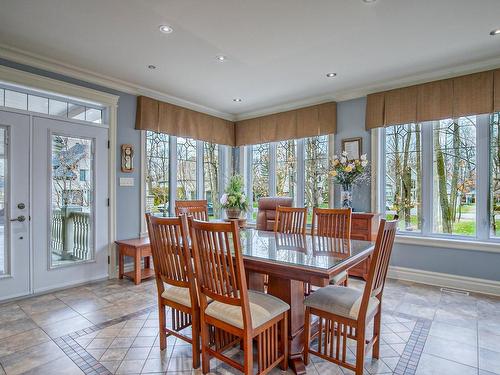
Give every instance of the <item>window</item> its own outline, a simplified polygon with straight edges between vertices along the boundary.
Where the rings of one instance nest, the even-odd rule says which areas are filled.
[[[146,199],[145,212],[159,213],[163,216],[168,216],[169,208],[169,136],[165,134],[148,131],[146,133],[146,162],[145,160],[146,172],[145,181]]]
[[[495,113],[491,118],[490,137],[491,141],[490,152],[490,223],[490,234],[494,237],[500,237],[500,113]]]
[[[296,140],[288,140],[279,142],[276,144],[276,191],[278,196],[287,196],[292,197],[296,202],[297,176]]]
[[[177,186],[176,199],[181,200],[189,200],[196,199],[197,186],[196,182],[197,168],[197,149],[195,140],[188,138],[177,137]]]
[[[329,165],[328,148],[328,136],[318,136],[316,137],[306,138],[304,142],[305,168],[305,181],[304,185],[305,197],[305,206],[309,208],[308,221],[310,224],[312,216],[312,208],[317,207],[328,208],[328,169]]]
[[[204,181],[204,198],[208,201],[209,218],[218,217],[220,213],[219,192],[219,180],[220,176],[219,171],[219,145],[212,143],[204,142],[203,146],[203,163],[204,171],[203,169]]]
[[[396,214],[400,219],[399,225],[400,230],[409,231],[420,231],[422,222],[421,187],[421,137],[420,124],[410,124],[388,127],[386,130],[385,143],[386,147],[385,158],[386,173],[385,174],[385,197],[386,203],[385,207],[388,218],[392,220]]]
[[[268,196],[270,195],[269,186],[270,149],[269,144],[252,145],[252,152],[251,174],[252,186],[252,193],[253,201],[251,205],[252,209],[253,220],[255,221],[257,213],[257,203],[259,198]]]
[[[8,144],[4,141],[8,136],[8,128],[0,125],[0,202],[0,276],[4,275],[9,273],[9,234],[7,220],[6,202],[8,202],[8,188],[10,185],[8,170],[9,163],[8,156],[9,158]]]
[[[423,236],[433,236],[467,238],[473,238],[485,241],[491,238],[500,238],[499,222],[500,218],[500,194],[499,113],[491,115],[476,115],[412,124],[395,125],[385,128],[383,140],[384,157],[381,203],[386,215],[390,219],[397,215],[400,221],[400,232],[419,234]]]
[[[81,182],[83,182],[87,181],[88,170],[86,169],[80,169],[79,174],[79,178]]]

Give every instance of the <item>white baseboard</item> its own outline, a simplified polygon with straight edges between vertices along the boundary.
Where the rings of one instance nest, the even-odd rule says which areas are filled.
[[[425,284],[458,289],[474,292],[498,296],[500,296],[500,281],[489,280],[441,273],[422,270],[395,266],[390,266],[388,273],[389,278]]]

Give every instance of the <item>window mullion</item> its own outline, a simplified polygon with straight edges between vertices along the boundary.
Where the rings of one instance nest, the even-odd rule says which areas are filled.
[[[489,168],[490,164],[489,160],[490,154],[489,129],[489,115],[482,115],[477,116],[476,131],[476,228],[477,238],[481,240],[487,240],[489,236],[489,229],[490,225],[489,218]]]
[[[170,216],[175,216],[175,204],[177,188],[177,167],[178,163],[177,160],[177,136],[169,136],[169,161],[170,165],[169,172],[169,212]]]
[[[422,172],[421,180],[422,188],[422,195],[421,199],[422,209],[422,235],[427,236],[432,232],[433,202],[432,196],[433,176],[433,127],[432,122],[426,122],[421,124],[422,154],[421,152]]]
[[[271,197],[276,196],[276,174],[277,144],[276,142],[269,143],[269,193]]]

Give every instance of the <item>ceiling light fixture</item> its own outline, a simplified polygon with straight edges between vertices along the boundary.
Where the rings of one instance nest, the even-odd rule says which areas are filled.
[[[377,1],[375,0],[363,0],[363,2],[368,3],[373,3]]]
[[[173,32],[173,28],[167,25],[161,25],[160,24],[159,29],[162,33],[169,34]]]
[[[154,70],[155,68],[156,70],[156,66],[154,65],[148,65],[148,69]]]
[[[491,36],[500,35],[500,28],[499,28],[492,30],[490,33]]]
[[[234,98],[233,101],[236,102],[242,102],[242,99],[240,98]]]
[[[329,78],[332,78],[337,76],[337,73],[333,73],[334,72],[330,73],[328,73],[325,75]]]
[[[217,55],[216,58],[217,61],[222,63],[223,62],[224,62],[228,59],[223,55]]]

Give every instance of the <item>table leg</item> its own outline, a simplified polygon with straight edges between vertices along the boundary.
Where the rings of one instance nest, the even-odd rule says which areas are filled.
[[[260,273],[246,271],[247,287],[248,289],[257,291],[264,292],[264,279],[265,275]]]
[[[306,370],[302,355],[304,343],[303,329],[304,323],[304,316],[305,310],[303,302],[304,298],[304,283],[300,281],[285,279],[269,275],[268,293],[279,298],[290,305],[288,320],[289,346],[289,362],[292,369],[296,374],[305,374]]]
[[[123,279],[124,271],[124,256],[122,253],[120,247],[119,250],[118,254],[119,264],[119,279]]]
[[[135,259],[134,266],[135,275],[134,279],[135,285],[139,285],[141,281],[141,254],[138,250],[135,255]]]

